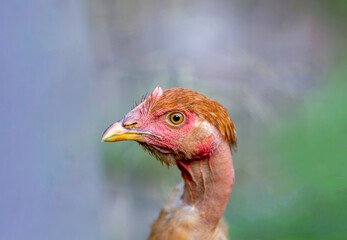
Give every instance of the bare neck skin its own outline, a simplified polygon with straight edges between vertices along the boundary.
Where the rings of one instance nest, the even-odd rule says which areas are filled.
[[[210,157],[203,158],[198,160],[184,160],[179,162],[178,166],[182,173],[184,181],[184,191],[182,197],[183,204],[196,207],[197,208],[203,221],[208,227],[213,228],[217,227],[226,207],[232,188],[234,181],[234,170],[232,161],[231,152],[229,145],[226,141],[221,141]]]

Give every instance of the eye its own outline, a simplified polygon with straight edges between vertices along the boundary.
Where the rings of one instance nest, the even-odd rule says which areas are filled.
[[[168,115],[168,119],[169,123],[176,125],[178,125],[182,123],[184,119],[184,115],[182,113],[178,112],[173,112],[175,113],[172,113]]]

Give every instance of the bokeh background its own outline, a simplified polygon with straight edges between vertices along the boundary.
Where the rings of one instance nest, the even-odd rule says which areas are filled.
[[[238,150],[233,157],[236,169],[236,183],[225,214],[232,239],[347,239],[347,153],[346,149],[347,127],[347,0],[300,1],[256,0],[185,1],[179,0],[97,0],[34,0],[30,1],[2,0],[0,4],[0,152],[0,240],[35,239],[65,240],[96,239],[112,240],[123,239],[146,239],[150,226],[171,190],[180,180],[180,172],[175,168],[167,168],[146,153],[135,142],[101,143],[100,138],[105,128],[128,112],[136,100],[159,85],[164,89],[175,87],[191,88],[225,105],[238,128]]]

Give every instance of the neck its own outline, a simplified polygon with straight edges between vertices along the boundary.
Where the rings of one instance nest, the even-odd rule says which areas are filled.
[[[209,157],[205,157],[197,160],[184,160],[177,162],[177,165],[181,171],[184,182],[184,191],[182,197],[183,204],[193,206],[198,209],[201,217],[206,225],[212,228],[216,227],[225,210],[232,188],[234,181],[234,170],[232,162],[231,152],[228,142],[222,141]]]

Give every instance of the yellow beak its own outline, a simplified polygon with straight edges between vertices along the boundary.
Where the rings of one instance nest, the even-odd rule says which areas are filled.
[[[113,124],[108,128],[107,128],[102,137],[102,141],[107,142],[112,142],[121,141],[132,140],[140,142],[145,142],[145,138],[144,137],[145,135],[149,135],[155,137],[155,138],[160,139],[160,137],[154,134],[147,131],[136,129],[134,129],[124,128],[122,120],[119,121]]]

